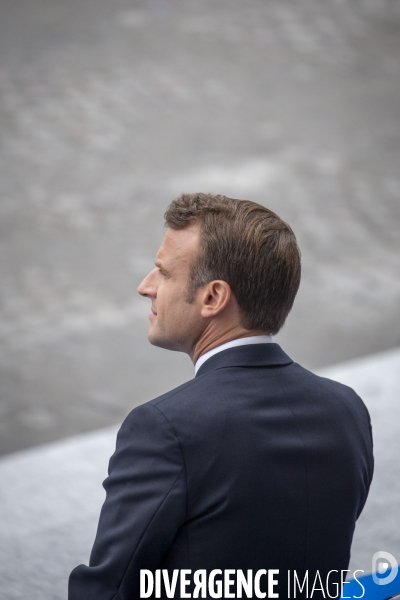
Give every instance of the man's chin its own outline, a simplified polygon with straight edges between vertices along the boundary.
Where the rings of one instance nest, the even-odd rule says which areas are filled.
[[[175,340],[172,339],[155,331],[152,331],[151,327],[148,333],[148,341],[153,345],[157,347],[169,350],[176,351],[184,351]]]

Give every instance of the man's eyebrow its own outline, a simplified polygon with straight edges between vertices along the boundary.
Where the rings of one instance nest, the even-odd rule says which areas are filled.
[[[163,268],[161,261],[157,259],[154,264],[156,264],[154,265],[165,273],[169,273],[168,272],[165,268],[164,266]]]

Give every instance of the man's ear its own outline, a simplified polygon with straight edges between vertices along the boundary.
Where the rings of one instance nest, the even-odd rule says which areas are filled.
[[[232,296],[232,291],[230,285],[226,282],[222,280],[214,280],[206,285],[201,292],[201,315],[206,318],[215,316],[225,309]]]

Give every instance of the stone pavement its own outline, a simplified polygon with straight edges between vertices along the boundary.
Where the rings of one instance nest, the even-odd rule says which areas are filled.
[[[0,0],[0,423],[0,453],[8,453],[122,421],[131,408],[190,377],[191,367],[187,359],[150,347],[146,341],[148,302],[136,299],[136,287],[152,263],[162,235],[162,215],[169,201],[182,191],[209,191],[250,198],[270,206],[293,225],[303,254],[304,276],[298,300],[282,334],[277,339],[295,360],[315,368],[400,345],[400,3],[396,0],[151,0],[53,0]]]
[[[1,599],[9,600],[65,600],[69,571],[79,563],[87,563],[104,494],[101,484],[107,474],[108,459],[115,447],[116,426],[101,430],[2,458],[0,462],[0,511],[2,518],[0,525],[0,579]],[[389,551],[400,561],[400,412],[400,348],[366,358],[344,363],[319,372],[323,375],[336,379],[355,388],[365,401],[370,412],[373,424],[376,466],[369,498],[356,528],[350,570],[362,569],[370,573],[372,556],[378,550]]]

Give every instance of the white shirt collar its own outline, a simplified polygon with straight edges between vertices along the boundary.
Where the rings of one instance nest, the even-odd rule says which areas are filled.
[[[194,366],[196,374],[199,369],[209,358],[218,353],[226,349],[238,346],[254,344],[269,343],[273,342],[272,336],[268,335],[259,335],[255,336],[251,336],[232,340],[218,346],[210,350],[199,357]]]

